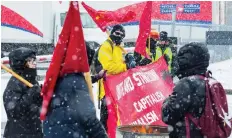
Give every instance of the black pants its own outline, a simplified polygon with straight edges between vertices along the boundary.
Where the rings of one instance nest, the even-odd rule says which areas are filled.
[[[107,108],[106,99],[104,96],[101,101],[100,117],[100,121],[104,127],[107,132],[107,126],[108,112]]]

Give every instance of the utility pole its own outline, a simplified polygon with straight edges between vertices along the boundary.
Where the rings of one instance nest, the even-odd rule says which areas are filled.
[[[176,17],[176,10],[173,10],[172,13],[172,26],[171,35],[173,38],[175,33],[175,29]]]

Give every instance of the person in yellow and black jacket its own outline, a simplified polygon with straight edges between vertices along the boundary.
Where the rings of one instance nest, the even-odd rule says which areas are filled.
[[[134,58],[132,55],[126,54],[126,52],[121,45],[122,41],[125,36],[125,31],[122,25],[115,25],[111,31],[109,38],[101,45],[98,51],[98,61],[101,63],[96,67],[96,71],[98,74],[98,71],[104,70],[106,71],[106,75],[114,75],[127,71],[127,69],[133,68],[135,67],[135,63]],[[100,120],[107,131],[107,123],[108,115],[105,97],[105,91],[103,85],[103,80],[102,78],[99,82],[99,100],[101,100],[101,107]],[[125,54],[125,59],[124,57]]]

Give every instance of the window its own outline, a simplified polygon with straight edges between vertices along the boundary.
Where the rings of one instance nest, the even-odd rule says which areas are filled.
[[[83,28],[97,28],[97,26],[88,13],[81,13],[81,19]],[[60,16],[61,22],[61,26],[63,26],[67,12],[65,13],[61,13]]]

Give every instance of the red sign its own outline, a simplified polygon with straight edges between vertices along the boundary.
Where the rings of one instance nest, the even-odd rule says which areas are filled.
[[[120,121],[120,125],[148,125],[148,124],[152,125],[167,126],[162,122],[161,109],[164,99],[170,95],[172,91],[173,85],[172,81],[169,75],[167,75],[168,69],[165,61],[162,57],[157,62],[143,67],[138,67],[130,70],[121,74],[115,76],[111,76],[107,77],[105,83],[107,100],[109,113],[109,125],[113,125],[111,121],[110,123],[110,119],[113,119],[112,115],[114,115],[111,110],[115,110],[118,114],[118,120]],[[112,105],[116,105],[117,109],[116,108],[112,109]],[[110,126],[107,127],[110,129]],[[115,122],[115,120],[112,121]]]

